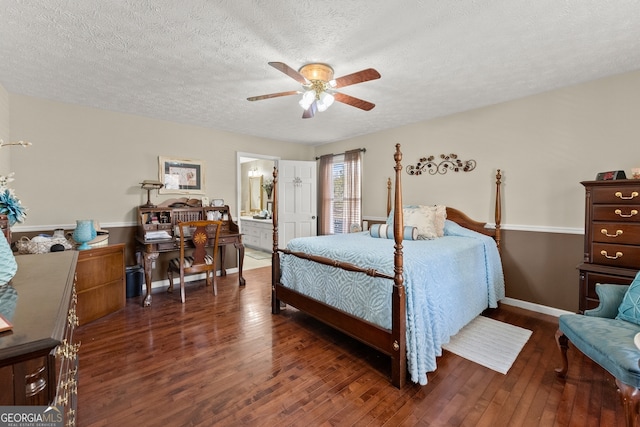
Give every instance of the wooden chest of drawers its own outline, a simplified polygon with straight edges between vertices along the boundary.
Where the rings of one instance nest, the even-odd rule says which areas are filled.
[[[585,224],[584,261],[580,265],[580,298],[579,307],[581,312],[597,306],[598,300],[595,290],[595,283],[604,283],[627,284],[631,282],[640,268],[640,180],[617,180],[613,181],[582,181],[586,191],[585,206]]]
[[[125,256],[125,244],[115,244],[87,250],[79,251],[76,273],[77,273],[78,313],[80,325],[83,325],[106,315],[124,308],[126,301],[126,280],[124,256]]]

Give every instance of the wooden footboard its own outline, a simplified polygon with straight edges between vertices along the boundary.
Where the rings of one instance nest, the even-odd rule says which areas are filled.
[[[401,172],[402,172],[400,144],[396,144],[394,156],[395,181],[393,202],[394,220],[394,275],[390,276],[371,269],[364,269],[355,265],[323,257],[278,248],[278,171],[274,167],[273,214],[272,294],[272,313],[279,314],[282,302],[288,304],[349,335],[389,356],[391,360],[391,383],[400,389],[406,382],[407,374],[406,343],[406,297],[403,279],[403,214]],[[281,282],[280,254],[287,254],[322,264],[361,274],[387,279],[393,281],[391,314],[392,318],[391,329],[386,329],[283,286]],[[486,228],[486,224],[475,221],[457,209],[447,208],[447,218],[455,221],[468,228],[490,235],[495,238],[499,246],[500,236],[500,170],[497,177],[496,212],[496,225],[494,229]],[[391,210],[391,185],[388,183],[388,210]]]

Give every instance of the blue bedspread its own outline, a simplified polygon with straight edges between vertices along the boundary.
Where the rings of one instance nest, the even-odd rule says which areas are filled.
[[[424,385],[427,381],[427,373],[436,370],[436,358],[442,354],[442,346],[464,326],[488,307],[497,307],[497,302],[504,297],[504,280],[500,258],[494,239],[464,228],[447,219],[444,237],[432,240],[403,241],[404,265],[404,283],[406,290],[406,316],[407,360],[411,380]],[[283,285],[385,328],[391,330],[391,307],[392,281],[341,270],[284,254],[281,258],[281,281]],[[289,243],[288,249],[322,256],[351,263],[364,268],[373,268],[393,277],[393,264],[394,240],[373,238],[366,232],[292,239]]]

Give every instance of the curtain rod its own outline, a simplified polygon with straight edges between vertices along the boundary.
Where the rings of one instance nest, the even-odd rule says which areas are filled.
[[[366,152],[366,148],[359,148],[361,149],[347,150],[350,151],[359,150],[361,152]],[[343,153],[333,154],[327,154],[330,155],[336,156],[340,155],[344,155],[345,153],[344,151]],[[318,160],[322,157],[315,157],[315,160]]]

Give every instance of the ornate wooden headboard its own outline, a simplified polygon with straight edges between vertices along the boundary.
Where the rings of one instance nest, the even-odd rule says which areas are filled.
[[[450,207],[446,207],[447,219],[451,220],[466,228],[493,237],[496,241],[498,248],[500,248],[501,234],[501,172],[499,168],[496,173],[495,214],[494,212],[495,228],[487,227],[487,223],[474,220],[460,210]],[[392,188],[391,178],[387,179],[387,218],[392,208],[391,188]],[[368,221],[373,224],[378,223],[383,223],[385,221],[375,220]]]

